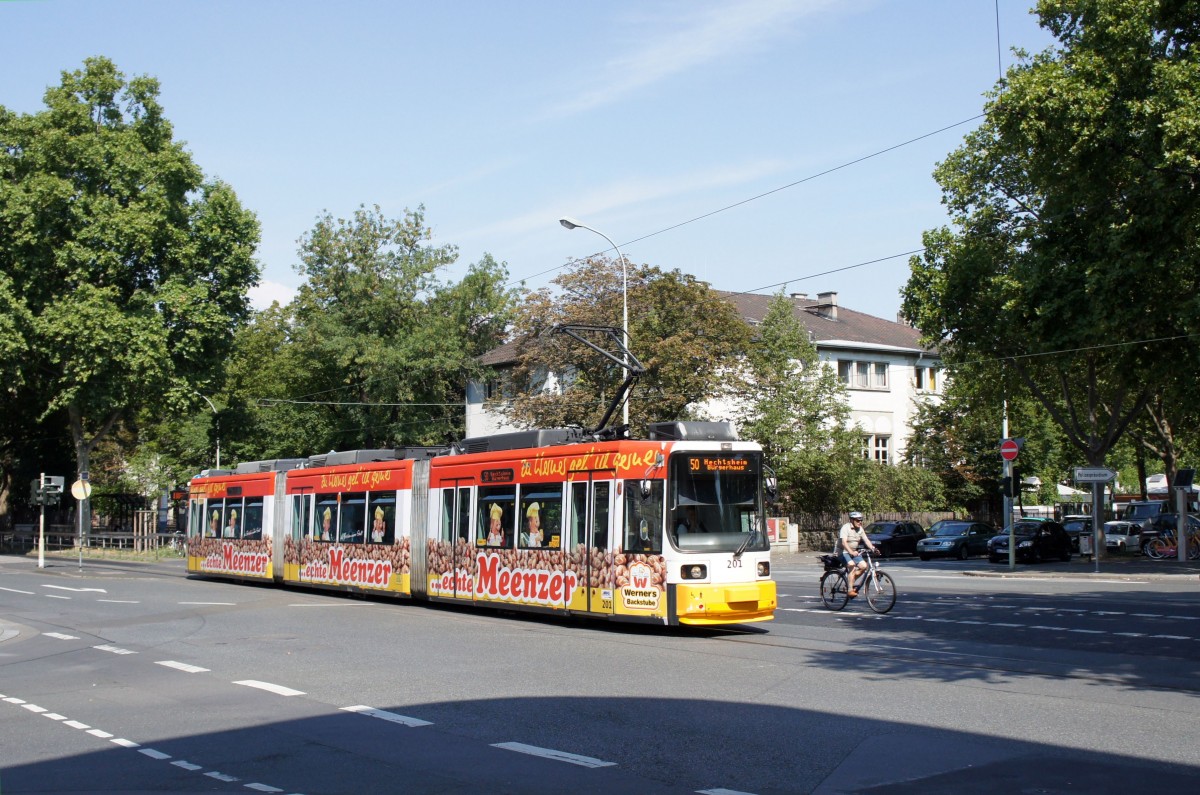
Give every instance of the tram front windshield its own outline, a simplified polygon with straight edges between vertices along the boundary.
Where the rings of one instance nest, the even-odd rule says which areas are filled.
[[[729,552],[767,549],[769,544],[765,531],[762,496],[762,453],[749,452],[696,452],[678,453],[671,456],[668,475],[669,534],[677,547],[682,551]]]

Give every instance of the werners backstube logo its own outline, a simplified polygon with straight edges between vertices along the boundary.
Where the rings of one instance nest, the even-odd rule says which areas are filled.
[[[623,603],[625,608],[633,610],[655,610],[659,607],[660,595],[660,590],[652,585],[652,577],[653,571],[650,566],[642,562],[637,562],[629,567],[629,585],[621,589]]]

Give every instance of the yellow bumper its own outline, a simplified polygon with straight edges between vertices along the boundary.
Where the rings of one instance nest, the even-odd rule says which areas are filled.
[[[777,606],[776,585],[773,581],[766,580],[754,583],[730,585],[711,584],[701,585],[680,584],[676,586],[678,619],[681,624],[714,624],[745,623],[771,620]]]

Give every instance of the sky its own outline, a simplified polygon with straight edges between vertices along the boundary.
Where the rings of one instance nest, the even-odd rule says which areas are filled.
[[[895,320],[911,252],[920,249],[922,232],[948,223],[932,171],[978,123],[987,93],[1014,60],[1014,47],[1037,53],[1053,43],[1029,10],[1034,0],[609,0],[438,0],[0,0],[0,105],[20,114],[42,111],[44,91],[92,56],[107,56],[127,76],[157,77],[166,116],[207,178],[225,180],[260,221],[262,282],[250,295],[258,307],[289,298],[299,284],[297,243],[324,214],[349,219],[359,206],[377,207],[390,219],[422,206],[436,245],[456,245],[459,259],[442,276],[455,281],[486,254],[506,265],[513,286],[543,287],[571,261],[618,248],[628,261],[689,273],[722,291],[837,293],[840,306]],[[603,234],[558,224],[567,215]]]

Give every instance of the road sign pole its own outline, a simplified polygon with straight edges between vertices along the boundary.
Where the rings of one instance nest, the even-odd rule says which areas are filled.
[[[1105,483],[1097,481],[1093,482],[1092,519],[1093,549],[1094,572],[1099,574],[1099,565],[1101,552],[1103,519],[1103,491],[1105,487]]]
[[[45,568],[44,558],[45,538],[44,532],[45,518],[45,474],[40,472],[39,487],[40,516],[39,527],[39,538],[38,547],[39,551],[38,560],[38,569]]]

